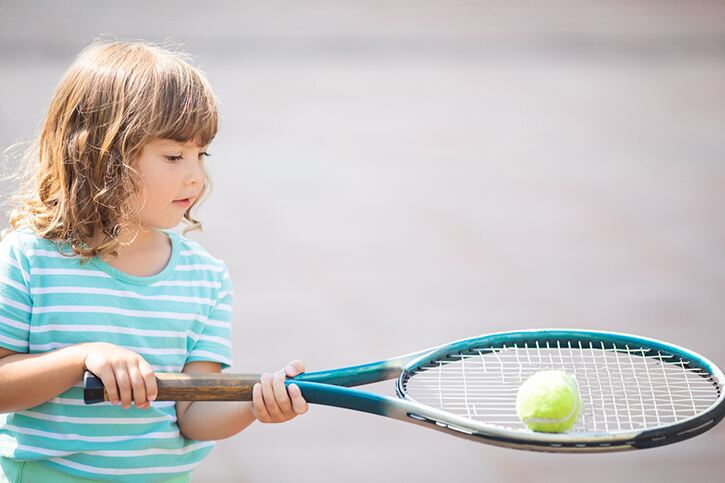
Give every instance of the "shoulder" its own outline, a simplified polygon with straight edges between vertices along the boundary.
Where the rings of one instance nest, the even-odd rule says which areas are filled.
[[[5,283],[9,283],[8,279],[19,281],[21,276],[27,285],[32,283],[31,271],[40,264],[39,260],[44,260],[48,257],[62,257],[55,243],[38,235],[29,228],[21,228],[13,231],[6,232],[0,241],[0,278],[5,278]]]
[[[214,256],[198,242],[173,231],[167,231],[168,234],[175,239],[179,247],[180,263],[200,269],[216,273],[219,279],[225,278],[229,277],[227,265],[225,261]]]
[[[42,237],[35,233],[31,228],[25,227],[10,231],[0,240],[0,251],[4,254],[12,254],[18,257],[29,257],[35,254],[47,252],[53,252],[57,253],[59,249],[58,245],[52,241]]]

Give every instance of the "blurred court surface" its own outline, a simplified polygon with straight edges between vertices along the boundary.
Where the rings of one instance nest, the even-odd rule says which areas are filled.
[[[188,235],[228,262],[235,285],[233,372],[273,371],[295,357],[303,359],[311,370],[369,361],[428,347],[447,340],[515,328],[568,327],[622,331],[661,339],[694,349],[725,367],[725,2],[696,0],[580,1],[490,0],[474,1],[140,2],[27,2],[0,0],[0,145],[4,148],[35,133],[56,83],[77,52],[101,33],[121,39],[174,40],[194,56],[217,90],[222,117],[220,131],[210,150],[214,192],[198,213],[206,229]],[[480,445],[382,418],[325,407],[312,407],[308,414],[284,425],[258,425],[220,443],[194,474],[197,482],[479,481],[484,482],[724,481],[725,424],[690,441],[657,449],[604,455],[548,455]],[[377,384],[374,388],[392,394],[392,384]]]

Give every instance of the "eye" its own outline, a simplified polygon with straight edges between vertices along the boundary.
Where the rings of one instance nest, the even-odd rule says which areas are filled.
[[[171,162],[175,162],[183,158],[181,157],[183,156],[164,156]]]
[[[201,152],[199,155],[200,158],[205,157],[209,157],[212,155],[207,152]]]

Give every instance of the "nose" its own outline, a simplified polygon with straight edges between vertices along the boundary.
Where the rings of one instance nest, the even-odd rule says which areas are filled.
[[[205,175],[205,171],[201,161],[194,163],[190,163],[191,165],[185,179],[185,184],[189,185],[202,183]]]

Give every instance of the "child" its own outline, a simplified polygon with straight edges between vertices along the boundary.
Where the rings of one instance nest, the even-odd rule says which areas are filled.
[[[213,441],[234,435],[256,420],[282,423],[308,410],[297,385],[285,389],[284,378],[305,371],[300,360],[273,374],[265,373],[253,392],[253,402],[156,402],[155,372],[217,372],[231,365],[231,308],[233,289],[225,263],[209,255],[199,244],[184,237],[187,231],[202,226],[190,213],[209,185],[203,159],[217,131],[217,109],[214,95],[204,75],[186,61],[183,55],[145,42],[97,42],[84,49],[61,80],[54,95],[32,161],[37,167],[0,243],[0,414],[0,442],[0,481],[190,481],[191,472],[212,449]],[[86,369],[102,379],[112,402],[84,405],[81,380]],[[181,236],[170,230],[182,220],[191,225]]]

